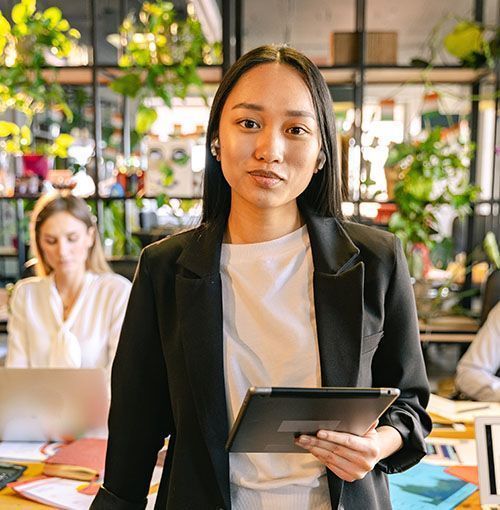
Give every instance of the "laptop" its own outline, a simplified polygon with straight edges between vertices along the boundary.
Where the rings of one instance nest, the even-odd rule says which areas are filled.
[[[105,369],[25,368],[0,368],[0,441],[67,441],[97,431],[105,435],[109,406],[109,381]]]
[[[479,478],[480,501],[482,510],[500,510],[500,417],[483,416],[475,419],[475,433],[476,437]]]

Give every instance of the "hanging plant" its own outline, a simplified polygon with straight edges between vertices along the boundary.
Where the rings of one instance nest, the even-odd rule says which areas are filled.
[[[120,27],[119,33],[122,51],[118,64],[125,72],[109,85],[112,90],[122,95],[139,100],[136,118],[135,129],[140,135],[147,133],[157,118],[156,110],[146,104],[148,98],[160,98],[167,107],[172,107],[172,97],[185,98],[190,86],[197,86],[203,98],[202,81],[197,72],[197,67],[204,63],[211,63],[221,55],[220,44],[209,45],[204,38],[200,23],[196,18],[191,4],[188,5],[188,13],[184,19],[179,16],[172,3],[159,0],[155,2],[145,2],[142,6],[137,18],[132,14],[127,16]]]
[[[490,26],[476,21],[448,16],[442,18],[431,31],[427,41],[425,49],[428,58],[420,57],[412,59],[412,65],[427,67],[432,67],[439,52],[442,48],[449,54],[457,58],[465,67],[478,68],[485,66],[494,69],[500,45],[500,28]],[[456,21],[451,31],[443,35],[443,25],[451,19]]]
[[[60,8],[50,7],[43,11],[37,11],[36,0],[22,0],[11,9],[11,23],[0,10],[0,111],[13,108],[25,114],[29,125],[34,115],[49,109],[61,111],[70,119],[73,115],[66,102],[64,90],[53,78],[49,80],[44,76],[44,70],[47,66],[46,56],[50,54],[62,59],[68,56],[80,37],[80,33],[70,26],[69,22],[63,17]]]

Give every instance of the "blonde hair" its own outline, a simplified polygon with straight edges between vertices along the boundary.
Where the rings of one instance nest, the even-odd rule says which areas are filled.
[[[112,272],[105,258],[95,220],[86,202],[82,199],[69,194],[65,195],[58,193],[51,193],[42,196],[36,203],[31,217],[30,228],[31,249],[37,260],[35,267],[37,276],[44,276],[48,275],[52,272],[52,268],[46,262],[43,251],[40,246],[40,234],[41,228],[45,221],[53,215],[60,212],[66,212],[70,214],[75,218],[83,222],[88,228],[92,228],[94,232],[94,242],[89,251],[86,263],[86,269],[96,273],[101,273]]]

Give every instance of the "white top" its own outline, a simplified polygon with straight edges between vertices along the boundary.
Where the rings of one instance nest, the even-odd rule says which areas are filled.
[[[458,388],[472,398],[484,401],[500,401],[500,378],[495,375],[500,368],[500,301],[489,313],[486,321],[477,334],[474,340],[465,354],[461,359],[457,367],[456,383]]]
[[[66,320],[63,319],[63,304],[56,287],[53,275],[23,279],[16,284],[10,303],[11,312],[8,322],[8,350],[6,362],[7,367],[66,368],[89,368],[110,367],[115,353],[132,283],[121,276],[113,273],[98,274],[86,272],[82,288]]]
[[[313,295],[313,263],[308,233],[305,226],[277,240],[252,244],[222,244],[221,271],[223,302],[224,368],[229,424],[233,423],[249,386],[321,387],[321,377]],[[280,508],[292,510],[323,509],[331,508],[324,466],[309,453],[296,454],[263,453],[253,454],[230,453],[230,474],[232,507],[236,510]]]

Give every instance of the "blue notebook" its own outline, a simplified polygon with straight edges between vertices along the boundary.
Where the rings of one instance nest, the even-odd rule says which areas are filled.
[[[446,467],[420,463],[407,471],[389,476],[389,482],[392,505],[394,510],[452,510],[472,493],[478,489],[476,485],[468,483],[445,472]]]

